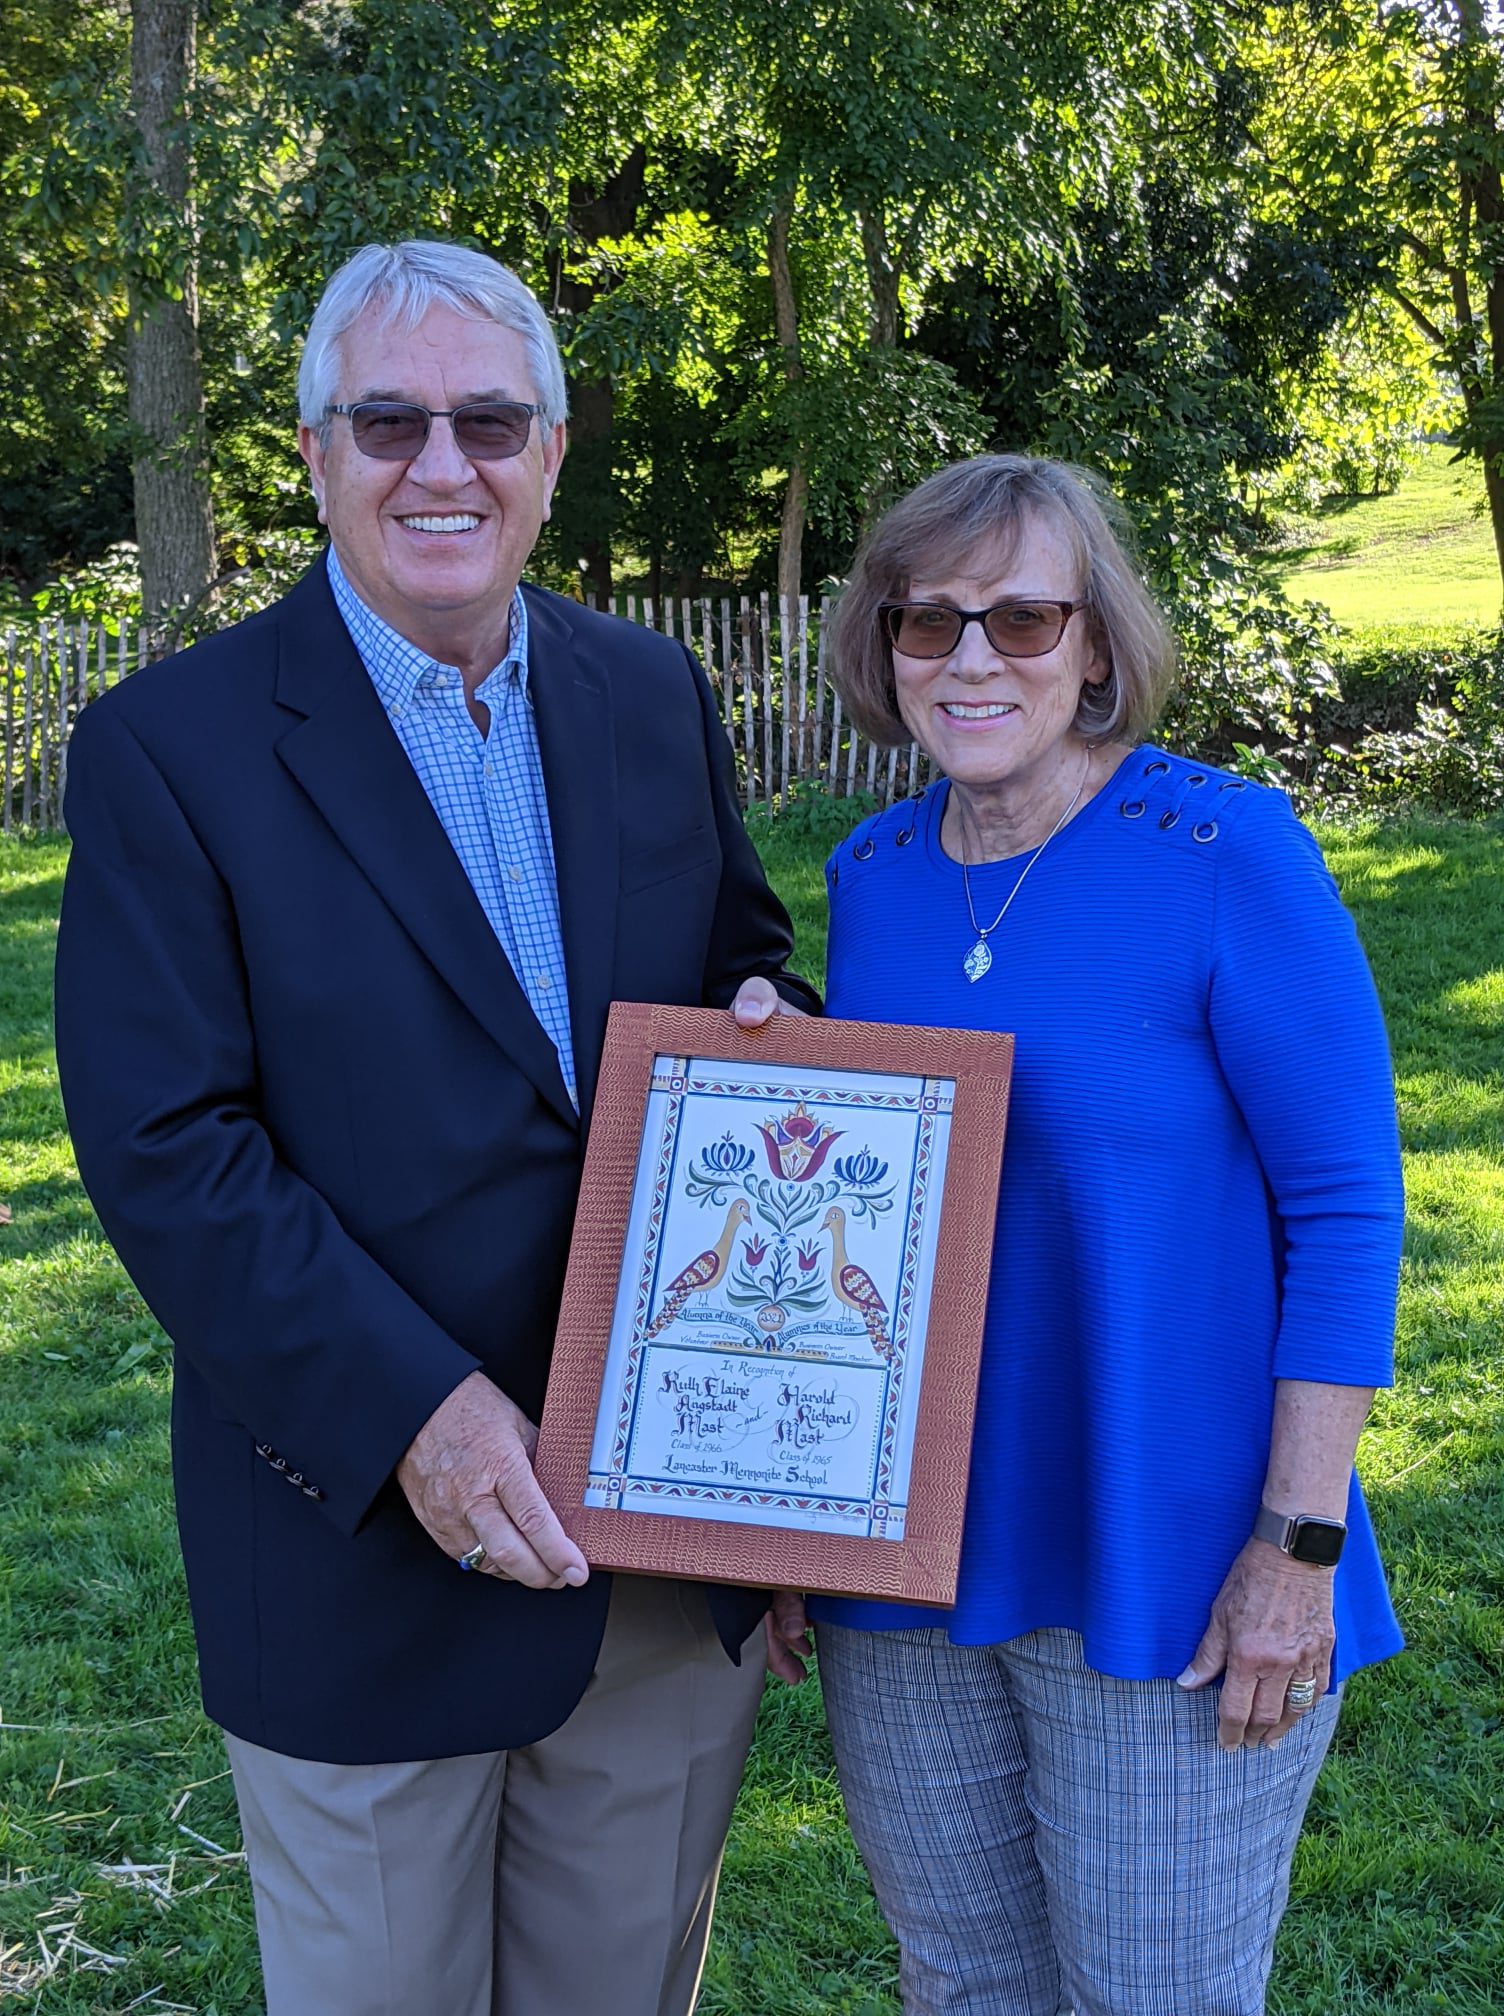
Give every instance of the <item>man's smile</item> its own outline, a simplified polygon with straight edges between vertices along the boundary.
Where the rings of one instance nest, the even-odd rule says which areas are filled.
[[[477,514],[464,513],[460,514],[397,514],[397,521],[408,529],[426,533],[449,534],[469,532],[478,528],[482,521]]]

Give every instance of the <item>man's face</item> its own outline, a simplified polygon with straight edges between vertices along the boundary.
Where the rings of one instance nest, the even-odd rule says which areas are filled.
[[[349,417],[333,416],[324,444],[315,428],[299,427],[299,449],[312,474],[321,520],[327,527],[341,565],[361,599],[403,636],[439,657],[493,626],[504,636],[511,598],[548,512],[566,443],[562,424],[545,433],[535,417],[523,452],[502,460],[468,460],[456,443],[449,420],[434,419],[421,452],[410,461],[386,461],[364,455],[355,447]],[[435,305],[415,328],[379,327],[369,313],[352,324],[340,344],[342,362],[335,404],[377,399],[409,401],[436,411],[492,399],[537,401],[524,343],[519,333]]]

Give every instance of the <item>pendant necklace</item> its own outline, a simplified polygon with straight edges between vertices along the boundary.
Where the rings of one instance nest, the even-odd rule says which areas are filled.
[[[977,938],[963,960],[963,970],[969,982],[975,983],[985,976],[994,962],[986,940],[998,929],[1027,877],[1046,849],[1070,818],[1080,801],[1090,769],[1091,753],[1088,748],[1086,763],[1074,795],[1059,816],[1054,826],[1026,864],[994,919],[984,927],[979,923],[974,906],[967,862],[962,859],[963,883],[971,924]]]

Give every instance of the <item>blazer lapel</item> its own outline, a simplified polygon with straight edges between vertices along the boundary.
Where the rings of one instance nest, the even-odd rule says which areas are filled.
[[[386,716],[335,605],[321,562],[287,598],[281,612],[277,702],[300,716],[277,745],[280,758],[428,960],[489,1034],[515,1061],[564,1119],[576,1120],[552,1044],[532,1009]]]
[[[525,588],[529,623],[529,686],[539,738],[555,860],[581,1121],[588,1121],[596,1083],[613,976],[619,876],[618,793],[610,680],[603,666],[578,643],[563,604]]]

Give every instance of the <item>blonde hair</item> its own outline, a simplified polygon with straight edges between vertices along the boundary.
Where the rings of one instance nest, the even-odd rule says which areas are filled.
[[[1094,474],[1060,462],[1014,454],[987,454],[951,466],[933,475],[893,506],[864,537],[832,620],[833,679],[858,730],[883,747],[909,743],[913,736],[898,711],[891,649],[879,616],[882,603],[903,599],[914,579],[955,573],[982,557],[1000,571],[1009,566],[1040,519],[1060,529],[1073,551],[1085,607],[1081,613],[1109,666],[1104,681],[1083,683],[1074,726],[1087,743],[1138,742],[1153,728],[1174,674],[1175,650],[1167,625],[1135,566],[1132,531],[1121,506]]]

